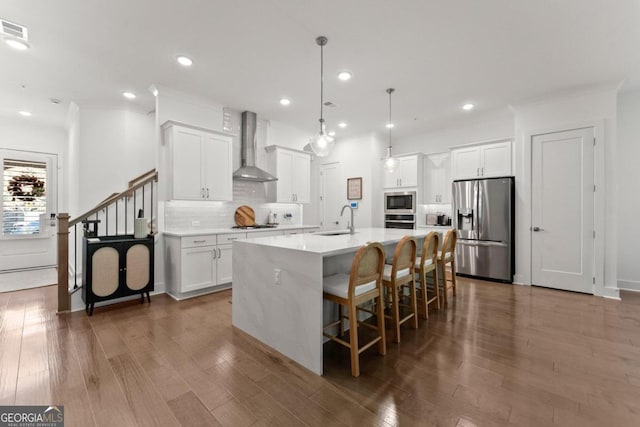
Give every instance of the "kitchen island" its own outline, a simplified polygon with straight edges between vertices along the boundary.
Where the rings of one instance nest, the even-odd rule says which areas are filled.
[[[383,244],[388,257],[392,256],[397,242],[405,235],[413,236],[421,240],[428,234],[427,230],[408,230],[375,228],[357,229],[355,234],[328,235],[321,233],[252,238],[234,241],[232,309],[232,321],[233,325],[319,375],[323,372],[323,342],[322,327],[334,311],[329,303],[325,304],[323,300],[322,282],[323,276],[349,272],[354,255],[358,248],[369,241],[377,241]]]

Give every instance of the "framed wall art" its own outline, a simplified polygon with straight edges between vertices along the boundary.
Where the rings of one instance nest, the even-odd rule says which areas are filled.
[[[353,178],[347,178],[347,200],[362,200],[362,177],[357,177]]]

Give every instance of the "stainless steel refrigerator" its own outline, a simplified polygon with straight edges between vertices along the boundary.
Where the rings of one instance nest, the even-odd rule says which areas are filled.
[[[503,282],[512,283],[515,267],[515,247],[514,243],[515,225],[515,197],[513,177],[502,177],[470,180],[458,180],[453,182],[453,226],[458,230],[458,239],[456,249],[456,269],[458,274]]]

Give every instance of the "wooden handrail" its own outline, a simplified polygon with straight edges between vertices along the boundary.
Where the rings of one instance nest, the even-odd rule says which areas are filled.
[[[157,179],[157,173],[155,169],[153,169],[141,174],[141,175],[130,180],[128,184],[129,188],[133,187],[136,184],[141,181],[145,180],[154,176],[155,175]]]
[[[140,176],[142,177],[147,176],[144,180],[138,182],[126,190],[120,193],[117,193],[109,197],[92,209],[77,217],[69,221],[69,228],[77,224],[100,211],[115,201],[116,201],[125,197],[130,197],[134,191],[152,181],[158,181],[158,173],[155,169]],[[136,180],[130,181],[135,182]]]

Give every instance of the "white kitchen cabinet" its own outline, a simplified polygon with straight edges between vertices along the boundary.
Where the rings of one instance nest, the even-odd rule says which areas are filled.
[[[171,166],[171,198],[175,200],[189,200],[232,201],[232,140],[230,136],[183,125],[168,121],[163,127],[164,142],[170,145],[171,158],[169,162]]]
[[[488,177],[507,176],[511,175],[511,140],[493,142],[456,148],[451,149],[451,164],[453,179],[466,179],[482,177]]]
[[[217,245],[216,264],[216,284],[224,284],[232,282],[232,265],[232,244],[227,244],[225,245]]]
[[[432,204],[447,204],[451,203],[451,192],[450,153],[440,153],[424,156],[423,181],[423,203]]]
[[[206,247],[187,248],[182,250],[181,263],[182,271],[182,275],[180,287],[180,292],[184,293],[209,287],[216,285],[216,268],[214,256],[216,250],[216,246],[204,246]]]
[[[266,183],[267,198],[270,202],[287,203],[310,203],[310,154],[301,151],[293,150],[277,146],[266,147],[267,153],[267,170],[279,179],[274,182]]]
[[[389,189],[407,187],[417,187],[422,168],[420,155],[412,155],[410,156],[406,156],[398,157],[398,165],[396,169],[393,173],[384,173],[384,188]]]
[[[231,233],[227,234],[175,237],[177,236],[165,236],[167,292],[178,299],[194,296],[201,294],[209,288],[223,287],[232,281],[232,240],[246,238],[247,233]]]

